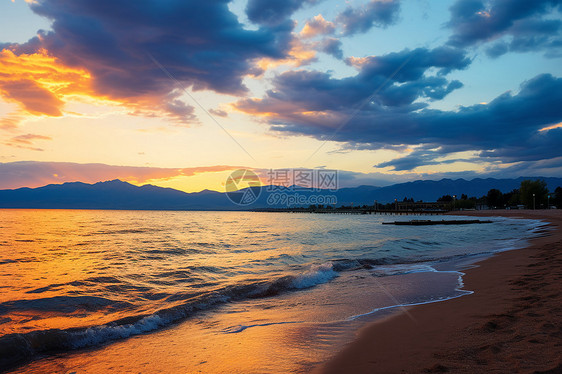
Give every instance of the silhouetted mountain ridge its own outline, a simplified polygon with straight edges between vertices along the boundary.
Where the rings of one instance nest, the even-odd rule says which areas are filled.
[[[286,203],[272,204],[272,194],[291,196],[295,194],[307,198],[314,196],[336,196],[337,205],[372,205],[375,200],[381,203],[391,202],[395,199],[414,198],[414,200],[433,201],[444,195],[465,195],[479,197],[485,195],[490,189],[495,188],[503,192],[508,192],[519,187],[522,180],[529,179],[542,179],[546,181],[550,192],[558,186],[562,186],[562,178],[521,177],[514,179],[477,178],[469,181],[464,179],[421,180],[381,187],[364,185],[356,187],[341,188],[336,191],[286,187],[262,187],[260,196],[253,204],[244,206],[237,205],[230,201],[225,193],[208,190],[192,193],[151,185],[136,186],[119,180],[114,180],[88,184],[80,182],[68,182],[61,184],[52,184],[36,188],[22,188],[11,190],[0,190],[0,208],[41,208],[64,209],[120,209],[143,210],[235,210],[271,207],[286,207]]]

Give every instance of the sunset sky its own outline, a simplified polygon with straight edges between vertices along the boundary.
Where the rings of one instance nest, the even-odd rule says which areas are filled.
[[[268,169],[299,168],[323,168],[340,170],[340,186],[383,185],[419,179],[538,176],[562,176],[562,0],[465,0],[443,1],[417,0],[169,0],[138,1],[106,0],[0,0],[0,189],[72,181],[95,182],[119,178],[137,184],[149,183],[191,192],[204,189],[223,190],[227,175],[237,168],[251,168],[264,175]]]

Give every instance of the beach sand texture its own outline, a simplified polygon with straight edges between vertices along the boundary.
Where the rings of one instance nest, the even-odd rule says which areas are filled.
[[[475,268],[467,270],[464,279],[465,289],[474,290],[474,294],[445,302],[418,306],[371,325],[359,332],[357,339],[323,366],[314,370],[319,373],[492,373],[562,373],[562,210],[541,211],[490,211],[468,212],[463,214],[480,217],[495,216],[517,217],[544,220],[551,223],[550,228],[543,236],[532,240],[527,248],[501,253],[480,263]]]

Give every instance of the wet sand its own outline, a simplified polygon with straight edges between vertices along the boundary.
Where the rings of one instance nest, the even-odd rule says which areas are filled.
[[[478,267],[467,270],[464,277],[465,289],[475,291],[474,294],[444,302],[413,307],[388,319],[371,324],[358,333],[357,339],[325,364],[314,371],[320,373],[501,373],[562,373],[562,210],[512,211],[492,211],[463,212],[464,215],[483,217],[498,216],[540,219],[551,223],[549,231],[539,238],[533,239],[527,248],[501,253],[479,263]]]

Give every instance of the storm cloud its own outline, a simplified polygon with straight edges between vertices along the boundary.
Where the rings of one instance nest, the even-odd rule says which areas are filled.
[[[163,5],[160,1],[131,2],[120,0],[105,2],[86,0],[40,0],[29,5],[35,13],[51,20],[52,30],[39,32],[38,36],[23,44],[3,45],[17,55],[45,51],[66,66],[87,70],[91,76],[91,88],[96,95],[131,102],[146,102],[146,107],[158,105],[178,117],[190,115],[190,109],[174,101],[179,95],[177,83],[171,80],[154,61],[160,64],[185,87],[195,90],[210,90],[221,93],[243,95],[248,91],[243,82],[244,76],[261,73],[254,62],[260,58],[279,59],[285,58],[291,47],[293,23],[289,22],[272,25],[266,24],[255,30],[246,30],[228,7],[229,0],[204,1],[190,0],[170,0]],[[21,84],[13,90],[8,90],[8,96],[15,97],[22,88]],[[54,115],[60,114],[51,106],[45,114]],[[30,107],[32,112],[40,109]]]

